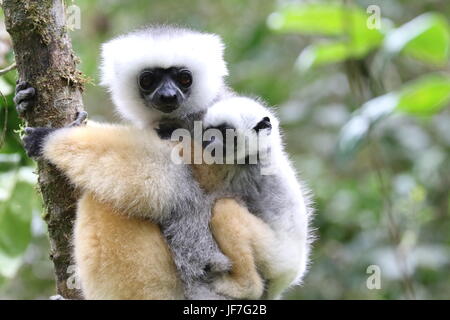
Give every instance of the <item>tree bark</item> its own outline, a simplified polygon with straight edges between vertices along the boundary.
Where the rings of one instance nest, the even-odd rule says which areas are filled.
[[[32,110],[26,113],[24,117],[28,125],[34,127],[61,127],[73,121],[77,113],[83,109],[81,93],[83,81],[82,74],[75,68],[78,60],[73,52],[70,40],[66,30],[65,21],[64,4],[63,0],[4,0],[2,6],[4,11],[6,27],[12,38],[16,62],[20,80],[29,82],[37,91],[37,106]],[[50,257],[54,264],[58,294],[68,299],[77,299],[82,298],[80,292],[71,286],[73,268],[68,268],[73,265],[71,244],[73,224],[75,216],[77,193],[64,177],[52,166],[42,161],[38,161],[39,188],[43,197],[45,209],[45,220],[48,225],[51,252]]]

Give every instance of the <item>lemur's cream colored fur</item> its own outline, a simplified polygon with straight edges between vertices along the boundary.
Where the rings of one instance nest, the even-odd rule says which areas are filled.
[[[162,299],[167,300],[184,298],[182,284],[179,278],[168,247],[158,225],[148,220],[127,217],[108,205],[95,199],[92,193],[86,192],[79,201],[74,236],[75,257],[78,275],[81,281],[83,293],[86,299]]]
[[[43,150],[44,157],[61,169],[74,184],[84,192],[79,202],[74,233],[74,256],[85,299],[183,299],[182,286],[167,245],[157,225],[142,217],[151,216],[148,212],[161,212],[165,201],[170,201],[174,191],[171,181],[181,182],[176,165],[168,161],[174,142],[160,140],[153,130],[142,130],[123,125],[100,124],[89,122],[88,126],[61,129],[50,135],[45,142]],[[232,199],[222,199],[217,202],[213,210],[212,230],[219,246],[232,262],[232,272],[218,281],[217,286],[227,286],[233,298],[261,298],[263,291],[263,281],[257,270],[257,264],[263,267],[265,255],[270,244],[271,230],[267,225]],[[212,172],[206,167],[196,169],[196,176],[202,184]],[[159,203],[150,200],[161,199]]]
[[[90,299],[183,299],[183,289],[168,247],[158,226],[150,221],[127,217],[111,207],[95,199],[92,194],[87,192],[79,201],[77,220],[75,227],[75,256],[85,298]],[[217,289],[228,292],[232,298],[249,299],[260,299],[263,293],[264,283],[256,268],[256,264],[264,264],[267,252],[264,248],[272,245],[273,233],[267,225],[232,199],[219,199],[213,209],[212,231],[221,249],[233,262],[232,272],[218,279],[215,284]]]

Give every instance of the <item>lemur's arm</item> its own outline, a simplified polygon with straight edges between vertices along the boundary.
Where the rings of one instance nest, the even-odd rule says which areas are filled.
[[[124,126],[114,125],[102,125],[64,128],[50,132],[46,137],[39,136],[39,132],[31,132],[25,139],[25,146],[42,145],[41,156],[63,171],[76,186],[91,192],[101,201],[107,201],[120,211],[124,211],[139,216],[145,216],[150,212],[162,213],[167,211],[164,205],[173,201],[173,194],[177,191],[175,186],[165,181],[177,181],[179,171],[172,162],[168,161],[170,154],[170,148],[168,144],[159,140],[154,132],[148,132]],[[35,139],[43,139],[41,142]]]
[[[85,126],[79,126],[86,116],[82,112],[76,121],[68,127],[59,129],[49,128],[27,128],[24,140],[25,148],[30,157],[42,157],[60,169],[79,188],[89,191],[100,201],[106,201],[119,211],[159,221],[167,211],[165,206],[175,200],[180,188],[184,188],[181,177],[186,174],[186,170],[169,161],[171,149],[170,142],[160,140],[153,130],[145,130],[119,125],[89,124]],[[15,101],[19,112],[23,113],[33,106],[35,99],[35,92],[27,83],[18,83]],[[167,183],[170,181],[181,181],[179,184]]]

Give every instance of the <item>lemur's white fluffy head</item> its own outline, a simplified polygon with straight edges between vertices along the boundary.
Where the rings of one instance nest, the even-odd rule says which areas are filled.
[[[224,77],[229,74],[223,57],[224,51],[224,45],[220,37],[214,34],[203,33],[187,29],[165,26],[159,26],[140,30],[118,37],[102,45],[101,84],[111,91],[113,101],[122,117],[142,126],[159,119],[162,115],[158,110],[146,107],[139,93],[137,81],[138,74],[145,68],[155,68],[186,67],[191,71],[194,79],[189,97],[182,106],[167,116],[180,117],[206,110],[217,96],[224,88]]]
[[[209,108],[203,120],[203,126],[206,128],[229,128],[234,129],[238,140],[237,146],[235,146],[238,160],[244,158],[250,155],[256,155],[257,153],[266,152],[269,148],[276,153],[276,148],[281,147],[281,138],[279,130],[279,121],[273,112],[261,102],[251,98],[239,96],[235,96],[217,102]],[[243,144],[239,144],[239,138],[245,136],[247,147]],[[259,130],[255,130],[259,123],[264,125]]]

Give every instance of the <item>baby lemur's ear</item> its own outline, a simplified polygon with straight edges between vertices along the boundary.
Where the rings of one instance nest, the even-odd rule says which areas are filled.
[[[269,131],[272,127],[272,123],[271,125],[270,118],[268,117],[264,117],[253,129],[257,132],[264,129],[269,129]]]

